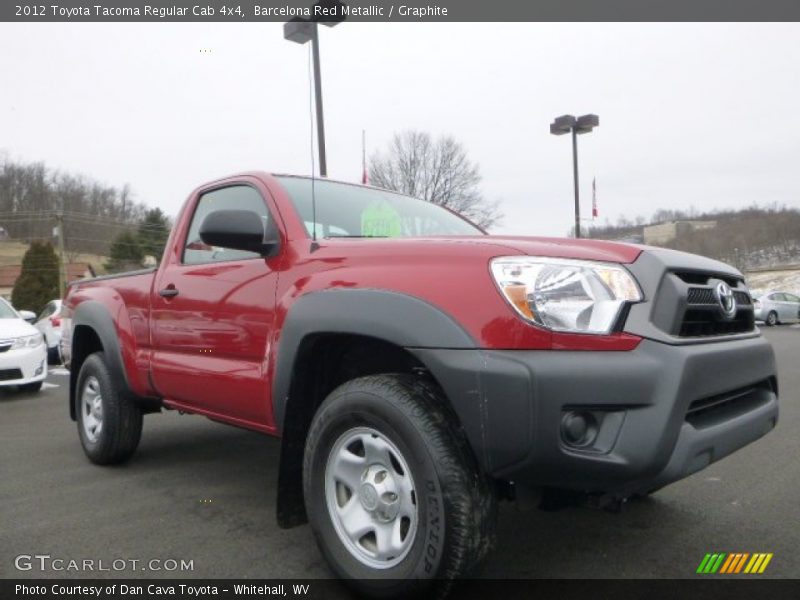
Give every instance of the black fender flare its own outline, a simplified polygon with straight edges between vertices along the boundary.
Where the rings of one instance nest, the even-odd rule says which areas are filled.
[[[282,432],[284,423],[294,367],[301,345],[307,336],[322,333],[336,333],[360,335],[376,338],[403,348],[428,348],[473,349],[477,347],[476,341],[450,316],[438,308],[418,298],[391,291],[375,289],[361,289],[353,290],[335,289],[305,294],[293,304],[281,329],[273,387],[273,413],[277,429]]]
[[[126,371],[124,367],[118,335],[111,315],[104,305],[96,301],[85,301],[79,305],[72,316],[73,346],[71,350],[72,363],[70,367],[70,387],[69,391],[70,415],[74,421],[76,417],[75,410],[75,396],[81,361],[76,369],[74,363],[76,356],[85,359],[86,353],[76,352],[74,333],[79,326],[89,327],[97,336],[103,348],[106,363],[112,375],[124,384],[126,390],[130,390]]]
[[[426,348],[476,349],[477,343],[452,317],[440,309],[418,298],[392,291],[375,289],[335,289],[309,293],[298,299],[292,306],[281,329],[272,392],[274,422],[282,436],[278,483],[277,514],[279,526],[286,528],[306,523],[302,487],[302,464],[305,442],[305,433],[312,417],[302,402],[290,403],[290,392],[296,365],[303,343],[310,335],[339,333],[372,337],[405,349],[414,354]]]

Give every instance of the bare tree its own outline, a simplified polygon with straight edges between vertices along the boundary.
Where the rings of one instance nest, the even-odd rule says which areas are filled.
[[[135,228],[144,215],[146,206],[133,200],[133,192],[127,184],[120,189],[111,187],[86,177],[59,172],[46,167],[42,162],[26,163],[14,162],[4,153],[0,153],[0,224],[7,232],[10,239],[28,242],[32,240],[52,240],[55,212],[62,212],[65,232],[64,239],[68,256],[75,256],[79,253],[107,254],[112,240],[120,233]]]
[[[470,161],[463,146],[451,136],[443,136],[434,141],[428,133],[410,130],[395,134],[386,151],[373,154],[370,159],[369,169],[370,181],[377,186],[397,191],[443,206],[464,216],[483,228],[488,228],[498,223],[502,217],[498,202],[487,200],[479,189],[481,178],[478,165]]]

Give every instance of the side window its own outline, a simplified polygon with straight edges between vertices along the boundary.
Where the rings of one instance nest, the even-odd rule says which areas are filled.
[[[800,303],[800,297],[788,293],[783,295],[785,296],[788,302],[799,303]]]
[[[219,210],[247,210],[256,213],[262,221],[265,231],[269,222],[270,216],[263,198],[258,191],[247,185],[235,185],[203,194],[198,201],[187,235],[182,259],[184,264],[197,264],[257,258],[261,257],[257,253],[210,246],[204,243],[200,238],[199,232],[204,219],[212,212]]]
[[[782,294],[774,293],[769,296],[769,300],[776,301],[783,301],[783,299]]]

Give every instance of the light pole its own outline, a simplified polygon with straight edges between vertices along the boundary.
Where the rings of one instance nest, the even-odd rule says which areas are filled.
[[[315,88],[315,97],[318,143],[320,177],[327,177],[327,171],[323,111],[320,64],[318,25],[319,21],[327,26],[332,27],[345,19],[342,8],[344,3],[334,0],[319,0],[311,9],[313,16],[309,19],[295,17],[284,24],[284,38],[299,44],[304,44],[311,41],[312,45],[313,64]]]
[[[572,132],[573,165],[574,187],[575,215],[575,238],[581,238],[580,222],[579,183],[578,168],[577,145],[577,135],[590,132],[593,128],[599,126],[599,116],[592,114],[587,114],[577,118],[571,115],[564,115],[557,118],[550,125],[550,133],[554,135],[561,135]]]

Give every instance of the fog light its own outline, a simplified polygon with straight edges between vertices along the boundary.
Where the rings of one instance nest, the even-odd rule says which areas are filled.
[[[585,411],[567,411],[562,418],[561,427],[561,436],[563,440],[567,445],[575,447],[581,447],[590,445],[594,442],[598,432],[597,421],[592,413]]]
[[[35,370],[35,372],[34,376],[36,376],[41,375],[44,369],[44,363],[41,363],[39,367]]]

